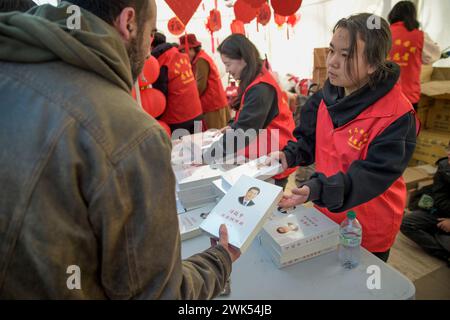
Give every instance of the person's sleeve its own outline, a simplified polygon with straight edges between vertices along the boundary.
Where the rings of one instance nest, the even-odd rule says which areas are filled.
[[[311,179],[303,184],[310,187],[311,192],[309,199],[319,206],[324,207],[333,212],[342,212],[350,209],[367,202],[382,194],[397,180],[401,177],[409,162],[412,157],[416,143],[416,124],[415,117],[412,113],[408,113],[399,119],[390,126],[370,144],[367,156],[365,160],[354,161],[349,168],[347,173],[339,172],[335,175],[327,177],[322,173],[316,172]]]
[[[175,204],[175,184],[173,172],[170,163],[170,143],[166,133],[155,124],[142,138],[129,148],[114,156],[122,159],[116,163],[111,163],[112,169],[108,179],[98,188],[89,204],[90,220],[100,248],[98,253],[101,264],[99,276],[107,296],[112,299],[211,299],[220,293],[231,273],[231,259],[227,251],[220,246],[209,249],[184,261],[181,261],[180,236]]]
[[[207,61],[203,59],[199,59],[197,62],[196,67],[195,74],[196,72],[195,78],[196,76],[197,85],[200,97],[201,96],[202,96],[206,90],[209,77],[209,74],[210,70],[209,65]]]
[[[431,39],[427,33],[424,33],[424,46],[422,56],[422,63],[426,65],[428,65],[432,64],[441,58],[441,50],[438,44],[436,43]]]
[[[205,152],[211,156],[204,157],[204,161],[208,163],[216,153],[221,154],[226,158],[232,156],[249,145],[257,136],[260,129],[266,129],[272,120],[279,114],[277,97],[275,89],[271,86],[265,83],[261,83],[251,88],[246,94],[244,104],[240,112],[238,120],[229,125],[231,129],[227,131],[221,139],[213,145],[211,149]]]
[[[435,175],[434,180],[433,189],[433,193],[434,207],[439,210],[440,213],[445,213],[447,217],[450,217],[450,186],[447,181],[445,175],[446,175],[445,170],[440,165],[439,169]]]
[[[152,85],[153,88],[158,90],[162,92],[165,96],[167,99],[168,95],[168,68],[167,66],[163,66],[160,70],[160,74],[157,80]]]
[[[313,164],[315,161],[316,128],[318,110],[323,97],[322,95],[322,90],[310,97],[302,108],[300,116],[300,124],[294,131],[294,136],[298,141],[290,141],[283,150],[286,156],[288,165],[289,167],[306,166]]]

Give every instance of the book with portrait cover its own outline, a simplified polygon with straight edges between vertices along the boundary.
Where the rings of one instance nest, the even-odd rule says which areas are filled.
[[[339,225],[314,208],[307,208],[300,205],[296,210],[288,212],[284,217],[273,218],[265,224],[260,236],[265,239],[265,243],[270,244],[280,255],[284,255],[287,251],[297,250],[302,247],[309,245],[315,242],[328,241],[331,237],[331,242],[327,242],[327,246],[334,241],[336,245],[338,244]]]
[[[268,218],[276,208],[283,194],[282,188],[244,175],[231,187],[227,193],[210,213],[208,217],[200,226],[200,228],[215,238],[219,238],[219,228],[223,223],[227,226],[229,238],[229,243],[243,253],[247,250],[253,240],[260,231]]]

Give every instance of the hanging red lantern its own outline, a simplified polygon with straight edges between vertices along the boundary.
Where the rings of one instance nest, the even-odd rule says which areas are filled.
[[[283,26],[286,22],[287,18],[284,16],[280,16],[282,15],[275,14],[274,17],[275,22],[279,27]]]
[[[185,26],[186,26],[198,8],[202,0],[165,0],[168,5],[183,24]]]
[[[231,30],[232,34],[240,34],[245,35],[245,27],[243,22],[239,20],[233,20],[233,21],[231,24]]]
[[[259,8],[265,3],[267,3],[267,0],[243,0],[246,2],[251,6],[254,8]]]
[[[300,21],[300,14],[295,14],[293,15],[292,15],[287,18],[287,22],[292,28],[296,26],[295,25]]]
[[[160,66],[158,61],[155,57],[151,56],[150,56],[145,63],[143,70],[141,74],[138,78],[140,88],[144,88],[149,86],[155,82],[158,78],[160,74]]]
[[[237,0],[234,6],[234,9],[236,20],[240,20],[244,23],[249,23],[255,18],[256,18],[258,11],[257,9],[253,7],[243,0]]]
[[[271,12],[270,6],[266,3],[265,3],[260,7],[259,12],[257,18],[257,22],[263,25],[263,26],[267,25],[270,21],[272,13]]]
[[[213,32],[219,31],[222,27],[221,16],[220,12],[217,10],[215,9],[210,11],[210,14],[208,18],[206,26],[208,30],[212,33]]]
[[[170,138],[172,133],[170,127],[166,122],[159,120],[157,120],[160,126],[165,130],[169,137]]]
[[[147,88],[141,91],[141,101],[143,109],[154,118],[161,116],[164,112],[166,108],[166,98],[162,92],[156,89],[152,88]]]
[[[288,0],[290,1],[284,0],[271,0],[271,4],[273,8],[275,13],[286,17],[295,14],[301,6],[302,2],[302,0]]]
[[[168,29],[170,33],[176,36],[178,36],[182,34],[185,31],[185,27],[178,17],[172,17],[168,22]]]

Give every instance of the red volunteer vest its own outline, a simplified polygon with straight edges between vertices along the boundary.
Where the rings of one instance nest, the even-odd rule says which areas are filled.
[[[374,139],[393,123],[408,112],[414,112],[411,104],[402,93],[400,88],[397,84],[387,95],[365,110],[355,119],[341,128],[335,129],[323,99],[318,111],[316,135],[316,171],[324,174],[329,177],[341,172],[346,173],[353,162],[366,159],[369,146]],[[403,178],[399,178],[394,184],[381,195],[353,209],[357,214],[357,218],[361,223],[363,230],[362,246],[371,252],[384,252],[390,249],[400,228],[406,201],[406,188]],[[324,208],[315,207],[338,224],[346,218],[346,212],[335,214]]]
[[[284,96],[282,91],[276,81],[267,69],[263,68],[261,73],[246,89],[241,100],[241,108],[244,106],[245,96],[248,91],[254,86],[260,83],[265,83],[270,85],[276,90],[277,96],[279,114],[269,124],[267,128],[266,148],[259,148],[261,142],[260,141],[262,137],[260,136],[247,147],[244,152],[247,158],[255,158],[250,154],[250,150],[257,150],[257,158],[277,151],[283,150],[290,140],[293,141],[297,141],[293,135],[293,132],[295,128],[295,123],[287,101]],[[279,134],[279,139],[277,147],[276,145],[277,150],[272,150],[272,137],[274,130],[278,130]],[[273,178],[277,179],[284,179],[294,172],[297,168],[290,168]],[[240,110],[236,114],[235,121],[239,120]]]
[[[400,83],[404,93],[411,103],[418,103],[420,99],[421,88],[420,79],[422,64],[422,56],[424,44],[424,33],[417,29],[410,31],[407,30],[403,22],[398,22],[391,25],[393,44],[390,54],[389,59],[400,65],[401,69]]]
[[[202,109],[195,79],[189,59],[187,55],[179,52],[177,48],[173,47],[162,54],[158,59],[161,67],[166,66],[168,69],[168,89],[167,106],[165,111],[159,119],[168,124],[179,124],[194,119],[202,114]]]
[[[209,75],[206,90],[200,98],[202,107],[204,113],[216,111],[228,106],[227,98],[221,80],[219,72],[212,58],[207,55],[202,49],[197,55],[194,60],[192,64],[195,71],[197,61],[200,59],[204,59],[209,65]]]

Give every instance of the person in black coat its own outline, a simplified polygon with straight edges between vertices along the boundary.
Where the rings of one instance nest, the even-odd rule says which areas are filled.
[[[417,201],[409,207],[414,211],[405,217],[402,223],[401,232],[406,236],[415,242],[429,254],[447,262],[450,268],[450,142],[447,149],[448,157],[438,161],[438,170],[434,177],[434,182],[432,186],[422,189],[420,194],[416,195]]]

